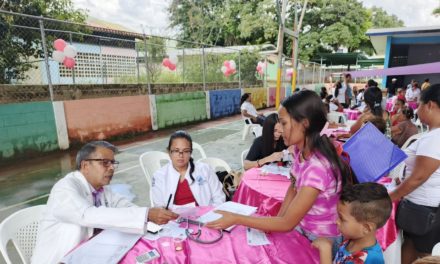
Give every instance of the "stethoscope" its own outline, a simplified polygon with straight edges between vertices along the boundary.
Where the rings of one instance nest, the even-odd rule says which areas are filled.
[[[186,234],[189,239],[198,243],[205,244],[212,244],[217,242],[221,240],[223,236],[223,230],[218,230],[218,237],[215,238],[211,240],[203,240],[199,237],[201,236],[203,223],[200,222],[195,220],[192,220],[188,218],[179,218],[176,223],[179,223],[186,222],[186,226],[185,231]],[[198,227],[197,231],[192,231],[189,227],[190,224],[197,225]]]

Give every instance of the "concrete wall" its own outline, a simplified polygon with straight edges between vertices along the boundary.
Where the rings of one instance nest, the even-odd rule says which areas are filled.
[[[265,88],[246,88],[242,90],[244,90],[244,93],[250,93],[251,95],[251,101],[254,106],[258,109],[265,108],[267,107],[267,89]]]
[[[189,93],[170,94],[156,95],[155,99],[157,114],[157,125],[159,129],[176,125],[181,124],[198,121],[205,120],[208,118],[206,108],[206,97],[205,92],[187,92]]]
[[[64,107],[66,118],[67,128],[70,142],[85,142],[91,140],[102,140],[111,137],[129,134],[144,132],[152,129],[149,101],[148,96],[140,95],[142,96],[132,96],[105,98],[88,99],[69,101],[64,101]]]
[[[0,159],[4,159],[14,157],[25,155],[32,153],[46,152],[58,149],[57,135],[53,109],[51,102],[31,102],[33,103],[9,104],[0,105]]]
[[[240,112],[240,107],[241,89],[232,89],[230,90],[219,90],[209,91],[209,106],[210,118],[213,119],[226,116],[229,116]]]

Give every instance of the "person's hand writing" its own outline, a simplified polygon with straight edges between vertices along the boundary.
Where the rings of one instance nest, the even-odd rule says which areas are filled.
[[[214,212],[222,215],[223,217],[217,220],[210,222],[208,222],[205,226],[209,228],[218,229],[225,229],[235,224],[236,224],[235,214],[233,213],[228,212],[219,210],[214,211]]]
[[[163,208],[150,208],[148,214],[148,220],[160,225],[162,224],[166,224],[171,220],[177,219],[178,215],[169,210],[167,210]]]

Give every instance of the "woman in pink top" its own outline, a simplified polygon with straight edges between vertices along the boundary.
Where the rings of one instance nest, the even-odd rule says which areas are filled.
[[[233,225],[238,224],[266,231],[286,232],[295,228],[311,240],[321,236],[336,240],[341,236],[336,226],[337,212],[336,208],[342,185],[350,181],[350,167],[338,156],[334,146],[327,136],[319,136],[327,121],[324,106],[320,98],[315,92],[305,90],[292,95],[283,102],[279,112],[279,120],[283,127],[283,138],[287,146],[293,146],[295,157],[292,168],[292,183],[287,192],[277,217],[255,217],[239,215],[227,212],[219,211],[223,216],[221,219],[208,223],[207,226],[212,228],[223,229]]]

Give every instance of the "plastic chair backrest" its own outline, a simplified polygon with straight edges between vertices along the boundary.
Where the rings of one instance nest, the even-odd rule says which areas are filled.
[[[26,264],[30,263],[37,237],[39,222],[46,205],[37,205],[20,210],[7,217],[0,225],[0,250],[7,264],[13,264],[7,252],[7,247],[8,241],[12,240],[13,244],[17,250],[22,262]]]
[[[407,139],[407,141],[402,145],[401,149],[405,149],[410,145],[419,139],[424,133],[420,133],[416,134]]]
[[[207,157],[209,158],[205,158],[198,160],[198,162],[202,162],[207,164],[211,166],[214,170],[215,171],[217,171],[217,168],[221,167],[222,168],[229,173],[231,172],[231,169],[227,162],[219,158],[211,157]]]
[[[250,149],[246,149],[248,150],[244,150],[241,154],[241,162],[242,168],[244,171],[244,162],[248,153]]]
[[[436,244],[433,248],[432,252],[432,256],[440,256],[440,242]]]
[[[142,154],[139,158],[140,165],[143,172],[146,178],[148,186],[149,186],[150,200],[151,205],[153,208],[152,190],[151,192],[152,184],[152,179],[154,172],[161,168],[161,161],[166,161],[170,162],[170,158],[168,154],[164,152],[158,151],[150,151]]]
[[[193,141],[192,144],[193,151],[194,150],[198,150],[201,156],[201,158],[205,158],[207,157],[205,152],[202,146],[199,144]]]

